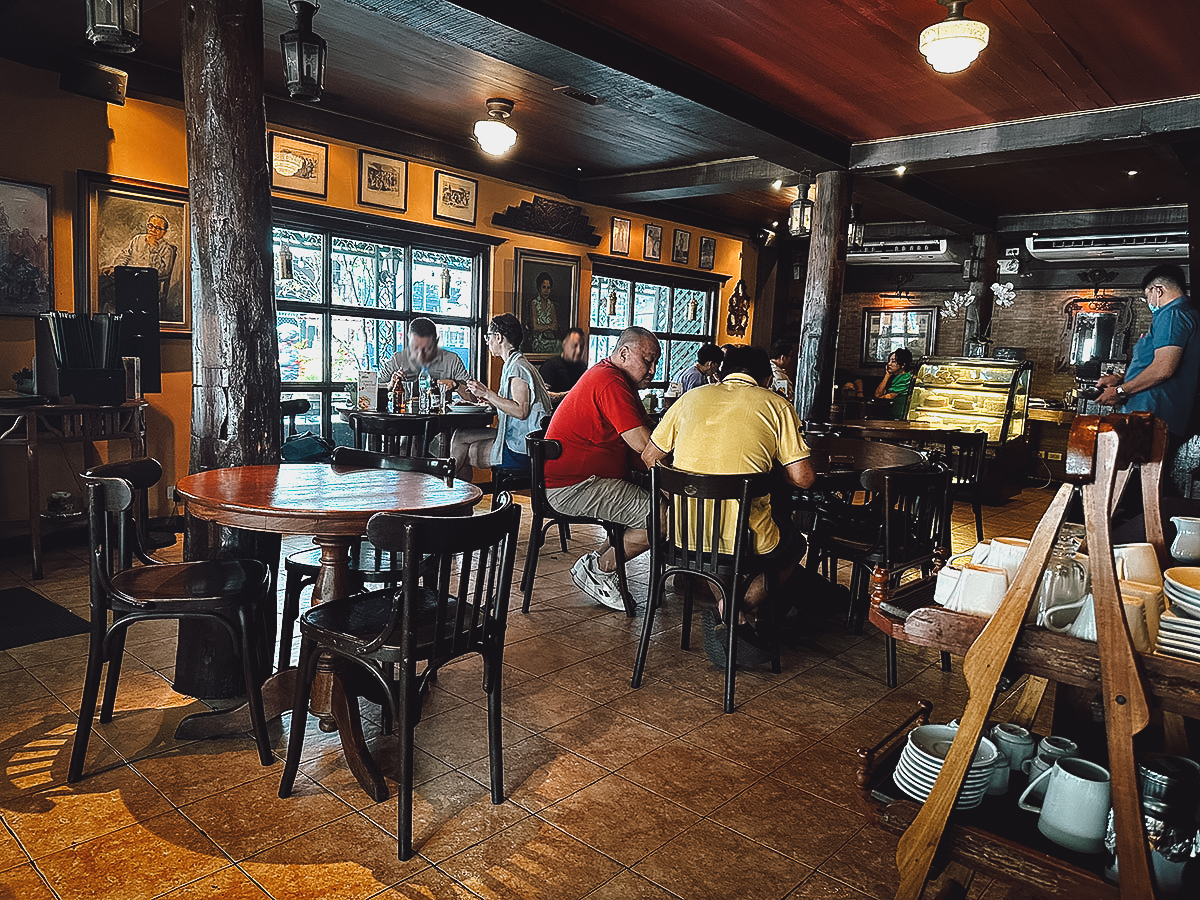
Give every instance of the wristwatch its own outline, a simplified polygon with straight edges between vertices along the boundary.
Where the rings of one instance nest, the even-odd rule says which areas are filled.
[[[1126,398],[1128,395],[1123,385],[1116,385],[1115,388],[1115,392],[1118,397],[1122,398]]]

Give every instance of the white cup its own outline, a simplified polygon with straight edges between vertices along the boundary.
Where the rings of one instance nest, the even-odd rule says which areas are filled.
[[[1029,546],[1029,540],[1006,537],[998,537],[991,540],[987,561],[989,566],[1004,568],[1010,584],[1012,582]]]
[[[1014,723],[1000,723],[993,727],[990,735],[992,740],[1007,759],[1010,770],[1024,770],[1024,763],[1034,755],[1036,750],[1034,737],[1028,729]]]
[[[1022,810],[1039,813],[1038,828],[1046,837],[1069,849],[1086,853],[1097,853],[1104,849],[1104,841],[1111,798],[1110,772],[1098,765],[1075,757],[1062,757],[1029,784],[1017,803]],[[1045,796],[1039,806],[1029,802],[1034,789],[1045,781]]]
[[[1004,598],[1009,582],[1005,570],[1000,568],[967,563],[962,566],[957,585],[945,605],[947,609],[978,616],[991,616],[996,612]]]
[[[1113,553],[1118,579],[1140,582],[1161,587],[1163,583],[1162,572],[1153,545],[1146,543],[1131,543],[1113,546]]]
[[[1028,776],[1031,787],[1038,780],[1039,776],[1050,769],[1058,759],[1077,756],[1078,748],[1074,742],[1066,738],[1052,735],[1044,738],[1038,745],[1038,752],[1023,763],[1022,769]],[[1035,799],[1040,800],[1045,791],[1045,782],[1038,782],[1036,789],[1029,795]]]

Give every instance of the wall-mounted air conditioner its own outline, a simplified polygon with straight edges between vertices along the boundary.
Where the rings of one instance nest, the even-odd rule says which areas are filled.
[[[1046,261],[1135,260],[1184,257],[1188,256],[1188,232],[1184,230],[1152,233],[1090,236],[1026,237],[1026,248],[1032,257]]]
[[[949,249],[947,240],[943,239],[911,240],[867,241],[861,249],[847,251],[846,260],[848,264],[905,265],[954,265],[959,263],[960,257]]]

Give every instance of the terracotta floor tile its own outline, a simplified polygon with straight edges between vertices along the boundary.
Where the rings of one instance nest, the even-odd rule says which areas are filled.
[[[629,870],[625,870],[609,881],[586,896],[585,900],[677,900],[677,895],[666,890]]]
[[[740,708],[743,712],[779,727],[798,732],[811,737],[821,737],[839,728],[855,716],[854,710],[826,700],[820,695],[794,688],[795,681],[745,701]]]
[[[627,694],[633,690],[630,684],[631,670],[623,665],[618,665],[604,657],[598,657],[585,660],[547,674],[543,677],[544,681],[561,686],[601,703],[605,703]],[[649,684],[652,679],[648,677],[643,680],[643,685]]]
[[[663,682],[647,684],[609,703],[610,708],[664,731],[674,735],[682,734],[722,714],[724,710],[719,702],[701,697]]]
[[[0,824],[0,873],[30,863],[30,857],[22,848],[17,839],[9,829],[8,824],[9,815],[4,815],[4,822]]]
[[[551,636],[542,634],[513,643],[505,643],[505,662],[533,675],[542,675],[573,664],[593,654],[566,645],[554,640]]]
[[[546,822],[536,818],[530,818],[439,864],[438,868],[481,896],[494,900],[540,897],[556,900],[578,900],[622,871],[621,865]]]
[[[536,812],[603,777],[608,770],[540,736],[534,736],[512,746],[504,748],[503,763],[505,795],[511,801],[532,812]],[[482,784],[490,785],[489,761],[481,759],[460,770]]]
[[[819,871],[810,876],[792,893],[787,895],[786,900],[872,900],[871,896],[836,880]]]
[[[644,755],[618,770],[621,776],[702,815],[708,813],[762,777],[758,772],[680,740],[676,740]]]
[[[244,872],[236,866],[231,866],[216,873],[180,887],[163,895],[163,900],[269,900],[269,895]]]
[[[542,679],[534,679],[505,691],[502,696],[502,708],[504,717],[535,733],[554,726],[596,707],[600,704],[590,698]]]
[[[130,766],[155,785],[175,806],[182,806],[272,773],[277,777],[282,770],[282,762],[278,762],[272,767],[263,767],[254,742],[241,739],[214,739],[193,742],[161,754],[138,760]]]
[[[898,837],[885,832],[876,825],[868,824],[821,866],[821,871],[827,875],[881,900],[893,897],[899,884],[899,875],[895,859]]]
[[[478,896],[435,867],[429,867],[400,883],[376,895],[372,900],[475,900]]]
[[[771,777],[792,785],[842,807],[856,811],[862,810],[861,793],[857,786],[857,772],[860,766],[860,759],[856,754],[820,741],[807,748],[771,772]]]
[[[814,742],[814,738],[768,724],[751,716],[735,712],[714,719],[683,736],[684,741],[765,774],[778,766],[780,759],[789,759]]]
[[[373,806],[376,802],[364,790],[350,770],[343,753],[337,751],[300,764],[300,772],[330,791],[351,807],[360,810]],[[393,736],[379,734],[369,738],[366,745],[384,777],[390,796],[394,794],[399,774],[399,759]],[[418,785],[452,771],[452,768],[419,749],[414,750],[414,784]]]
[[[53,892],[41,875],[31,863],[0,872],[0,896],[10,897],[16,900],[61,900],[60,896]]]
[[[627,865],[631,865],[675,837],[698,821],[698,815],[617,775],[610,775],[542,811],[539,815],[586,844]]]
[[[809,693],[858,713],[888,694],[889,688],[872,679],[848,673],[844,670],[822,663],[800,673],[785,686],[789,689]]]
[[[605,707],[600,707],[543,733],[544,737],[600,765],[614,769],[668,741],[670,737],[667,733]]]
[[[471,704],[458,707],[436,716],[422,719],[415,732],[415,744],[419,748],[452,767],[459,767],[488,756],[487,709]],[[516,743],[528,737],[533,732],[505,719],[502,724],[502,744],[506,746]]]
[[[812,872],[811,868],[708,820],[703,821],[631,868],[634,872],[688,900],[715,900],[727,898],[754,900],[783,897]]]

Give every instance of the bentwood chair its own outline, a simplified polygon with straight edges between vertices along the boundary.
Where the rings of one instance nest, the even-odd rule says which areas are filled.
[[[982,492],[982,474],[988,437],[985,431],[948,433],[942,439],[944,443],[944,453],[941,459],[951,469],[951,504],[962,496],[971,502],[976,525],[977,541],[983,541],[983,529],[981,504]]]
[[[506,493],[494,511],[470,517],[450,519],[381,512],[370,518],[367,539],[382,551],[424,561],[421,566],[405,566],[400,583],[378,591],[324,602],[307,610],[299,621],[302,638],[289,743],[279,796],[289,797],[300,762],[312,683],[321,654],[329,653],[361,670],[386,707],[384,718],[394,723],[399,755],[398,856],[405,861],[413,856],[412,807],[415,729],[421,717],[421,695],[442,665],[470,653],[483,656],[488,728],[492,803],[504,802],[501,733],[501,686],[505,631],[521,510]],[[353,728],[359,728],[357,699],[348,703]],[[426,666],[418,675],[418,663]]]
[[[88,500],[90,547],[90,639],[81,707],[68,773],[68,783],[81,779],[95,713],[104,663],[109,665],[99,719],[102,724],[112,720],[127,632],[137,622],[161,619],[203,618],[219,624],[230,635],[242,663],[252,727],[263,766],[274,762],[260,688],[270,670],[269,655],[260,651],[265,643],[264,616],[273,611],[269,604],[270,573],[266,565],[256,560],[230,559],[165,564],[146,553],[138,538],[133,517],[134,487],[129,479],[115,475],[125,466],[130,474],[141,476],[148,462],[159,466],[153,459],[110,464],[111,477],[84,476]]]
[[[278,665],[281,670],[289,665],[294,624],[299,614],[300,597],[304,588],[315,584],[320,570],[321,549],[313,548],[289,554],[284,561],[285,585],[279,643]],[[336,447],[333,453],[333,465],[348,468],[372,468],[420,472],[443,478],[449,483],[453,482],[455,468],[453,459],[402,457],[345,447]],[[357,590],[369,584],[381,585],[397,582],[399,562],[389,555],[363,548],[361,543],[351,548],[351,571]]]
[[[545,543],[548,530],[558,524],[561,549],[566,554],[570,524],[591,525],[603,528],[616,556],[616,568],[619,588],[628,618],[635,617],[636,605],[628,589],[624,548],[625,525],[593,517],[567,515],[552,508],[546,496],[545,462],[561,458],[562,444],[558,441],[544,438],[544,432],[532,432],[526,439],[531,465],[530,505],[532,516],[526,557],[520,586],[523,593],[522,613],[529,612],[540,550]]]
[[[665,528],[659,516],[650,516],[651,584],[631,686],[640,688],[653,632],[653,619],[665,593],[667,578],[686,578],[681,649],[688,650],[690,641],[693,581],[698,580],[713,585],[721,596],[727,630],[724,712],[733,713],[739,614],[747,588],[755,577],[766,572],[762,566],[755,564],[752,535],[748,523],[752,499],[769,496],[775,481],[770,473],[739,475],[704,475],[687,472],[659,463],[650,470],[651,495],[666,499]],[[777,621],[768,630],[772,672],[780,673]],[[735,519],[735,541],[727,553],[720,552],[720,539],[728,518]],[[768,577],[764,613],[774,618],[772,577]]]
[[[129,482],[134,492],[132,515],[135,523],[137,538],[146,552],[173,544],[174,540],[169,541],[152,539],[149,517],[149,489],[154,487],[161,481],[163,470],[158,461],[152,458],[139,458],[94,466],[86,471],[85,477],[98,478],[120,477]]]
[[[429,447],[438,430],[438,420],[436,416],[384,416],[355,413],[349,413],[348,420],[354,436],[355,448],[382,452],[393,456],[424,457],[428,456]]]
[[[296,424],[296,418],[309,412],[311,405],[309,400],[305,398],[294,398],[286,400],[282,400],[280,404],[280,413],[281,425],[280,444],[284,443],[288,438],[296,436],[298,432]]]

